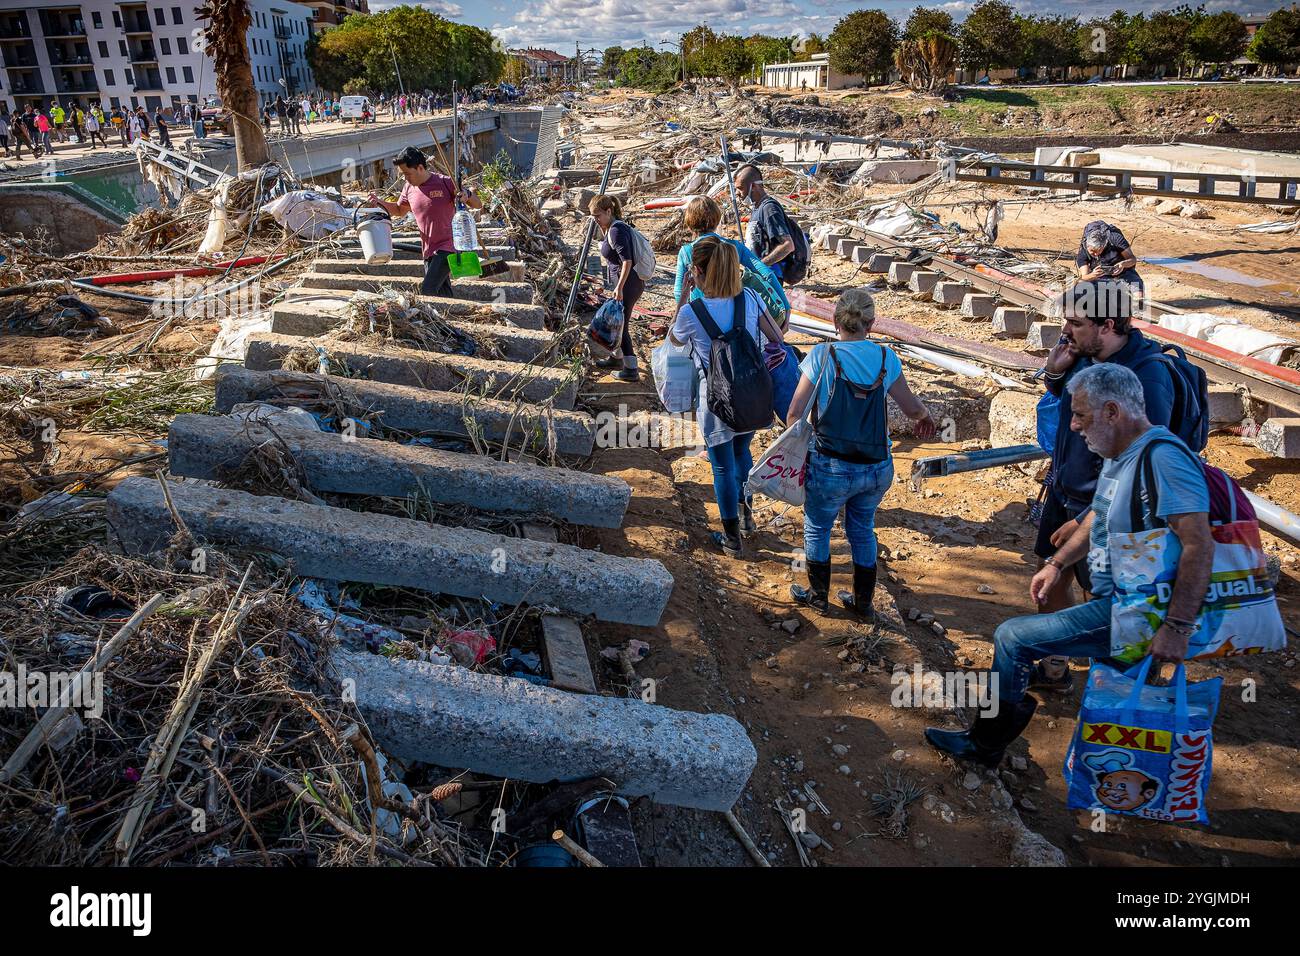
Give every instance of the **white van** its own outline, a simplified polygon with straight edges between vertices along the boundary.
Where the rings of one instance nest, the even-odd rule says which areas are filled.
[[[374,114],[374,108],[367,96],[361,95],[350,95],[341,97],[340,104],[340,114],[343,119],[352,119],[357,120],[362,119],[364,113],[369,113],[372,118]]]

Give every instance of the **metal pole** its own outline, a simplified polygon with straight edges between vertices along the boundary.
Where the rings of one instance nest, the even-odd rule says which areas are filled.
[[[744,242],[744,234],[741,224],[741,220],[733,175],[730,163],[730,155],[725,133],[721,133],[720,138],[722,150],[722,157],[727,177],[731,203],[736,223],[738,238]]]
[[[573,310],[578,292],[581,276],[589,253],[595,227],[595,219],[589,219],[586,229],[572,284],[560,325],[561,330],[566,327]],[[600,182],[599,195],[604,195],[609,179],[615,154],[611,153],[607,157],[605,168]]]
[[[460,160],[458,138],[458,108],[456,83],[453,79],[451,96],[452,114],[452,165],[453,181],[458,191],[460,187]]]
[[[392,56],[397,77],[399,84],[399,90],[402,95],[405,95],[404,87],[400,72],[400,67],[397,60],[395,52],[395,48],[390,40],[390,52]]]

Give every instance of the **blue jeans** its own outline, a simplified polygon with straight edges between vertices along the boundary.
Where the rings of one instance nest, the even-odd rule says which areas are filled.
[[[743,490],[753,463],[750,446],[754,432],[734,436],[733,440],[714,446],[709,446],[707,450],[713,473],[715,496],[722,520],[736,520],[739,516],[739,503],[743,495]]]
[[[994,634],[995,649],[992,670],[996,676],[995,693],[1003,703],[1019,702],[1025,695],[1035,662],[1042,658],[1055,655],[1074,657],[1108,658],[1110,654],[1110,630],[1112,598],[1108,596],[1049,614],[1034,614],[1012,618],[999,625]]]
[[[807,561],[826,562],[830,561],[830,535],[835,520],[842,507],[845,514],[844,525],[855,565],[874,567],[877,561],[877,541],[874,529],[874,515],[894,477],[892,458],[876,464],[858,464],[823,455],[812,446],[809,451],[805,484],[804,525],[804,547]]]

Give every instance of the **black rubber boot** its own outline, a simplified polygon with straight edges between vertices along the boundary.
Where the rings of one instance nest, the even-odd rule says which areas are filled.
[[[743,499],[739,502],[740,516],[740,532],[743,537],[748,538],[753,536],[756,532],[756,524],[753,517],[752,499]]]
[[[829,561],[825,562],[806,561],[808,584],[807,589],[795,583],[790,586],[791,597],[798,603],[810,607],[822,613],[827,613],[829,609],[828,597],[831,574],[831,565]]]
[[[876,583],[877,569],[874,565],[869,567],[854,564],[853,593],[840,589],[838,596],[844,607],[863,618],[870,619],[874,616],[872,602]]]
[[[723,532],[713,532],[713,538],[727,556],[734,558],[741,558],[742,546],[740,534],[740,520],[736,519],[726,519],[722,520]]]
[[[987,717],[980,711],[968,731],[952,731],[930,728],[925,731],[925,739],[938,750],[957,760],[972,760],[989,767],[996,767],[1000,764],[1006,749],[1027,727],[1038,705],[1037,698],[1027,696],[1017,704],[1002,703],[995,717]]]

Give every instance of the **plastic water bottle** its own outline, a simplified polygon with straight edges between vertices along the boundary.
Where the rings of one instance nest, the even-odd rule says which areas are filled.
[[[452,223],[453,245],[458,252],[474,251],[479,249],[476,225],[473,217],[463,204],[458,204],[458,210],[453,217]]]

